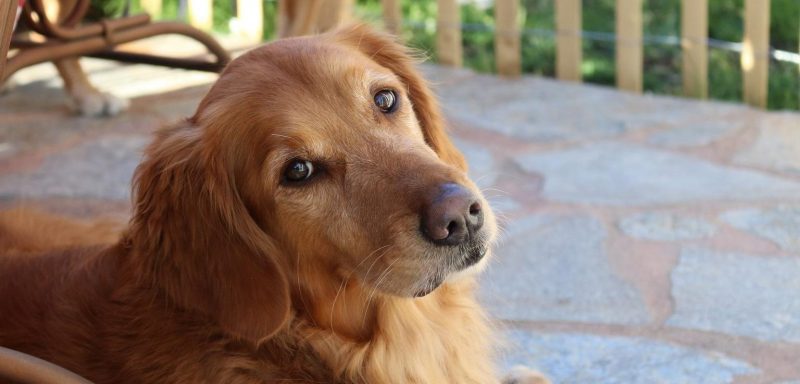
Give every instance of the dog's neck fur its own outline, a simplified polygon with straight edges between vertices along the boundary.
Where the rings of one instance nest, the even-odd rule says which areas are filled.
[[[426,297],[414,299],[386,295],[364,286],[333,268],[315,263],[302,263],[303,269],[292,271],[293,261],[282,259],[290,287],[292,316],[273,338],[281,340],[277,347],[287,347],[281,353],[290,356],[299,350],[313,350],[337,381],[359,383],[491,383],[495,381],[487,320],[474,298],[475,281],[469,277],[444,284]],[[187,205],[211,194],[199,189],[175,190],[160,168],[179,171],[159,164],[167,160],[155,158],[143,174],[152,178],[142,177],[136,215],[127,239],[131,239],[138,276],[151,276],[150,285],[155,286],[180,308],[198,308],[211,317],[223,315],[230,321],[241,314],[231,314],[212,300],[216,297],[230,297],[259,308],[269,304],[265,293],[274,275],[260,276],[256,260],[264,256],[255,254],[230,227],[224,219],[229,216],[217,214],[212,203]],[[155,193],[161,190],[167,191],[174,200],[165,205]],[[204,222],[189,221],[187,217],[204,218]],[[240,315],[251,316],[256,311],[245,311]],[[227,296],[219,294],[219,289],[228,289]],[[250,336],[239,327],[240,335],[231,336]],[[214,281],[212,277],[228,279],[222,282]],[[203,209],[193,215],[183,213]],[[243,266],[235,272],[232,265]],[[260,324],[251,318],[249,324]],[[250,300],[252,296],[262,301]]]
[[[455,282],[446,283],[427,296],[420,298],[404,298],[381,293],[352,279],[330,279],[337,274],[326,273],[327,283],[294,290],[294,301],[297,312],[288,329],[298,339],[309,343],[326,365],[332,369],[335,376],[349,382],[387,383],[392,382],[423,383],[447,382],[462,383],[491,383],[496,381],[487,319],[474,298],[475,282],[474,277],[465,277]],[[476,365],[475,361],[482,361],[483,365]]]
[[[331,369],[331,375],[337,382],[360,383],[447,383],[492,383],[496,381],[488,321],[474,297],[476,285],[474,277],[466,276],[454,282],[447,282],[423,298],[405,298],[385,294],[364,285],[351,276],[318,267],[295,271],[297,277],[290,281],[292,296],[292,316],[284,327],[275,337],[281,340],[278,345],[290,348],[285,353],[291,355],[293,350],[313,350],[321,364]],[[159,259],[158,251],[149,250],[144,252]],[[174,281],[176,276],[162,276],[165,280]],[[209,260],[214,258],[196,256],[192,259]]]

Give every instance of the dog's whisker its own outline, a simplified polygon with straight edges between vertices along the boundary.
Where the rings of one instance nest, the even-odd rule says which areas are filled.
[[[347,279],[343,279],[338,289],[333,301],[331,305],[331,307],[329,319],[329,324],[330,328],[334,335],[337,335],[336,332],[334,324],[334,320],[335,306],[338,298],[346,284],[348,280]]]
[[[369,273],[374,266],[376,262],[388,253],[392,248],[390,244],[387,244],[386,247],[382,253],[374,259],[364,276],[367,278],[369,277]],[[376,285],[373,285],[372,289],[369,295],[368,294],[368,299],[365,306],[365,313],[362,319],[362,324],[365,322],[366,314],[369,310],[369,306],[371,298],[376,288]],[[361,294],[363,298],[364,291],[362,289]]]
[[[486,173],[485,173],[476,177],[474,181],[476,184],[481,181],[489,177],[498,175],[494,172],[488,172]]]
[[[354,269],[355,270],[357,270],[363,263],[369,259],[380,250],[391,246],[391,244],[387,244],[377,248],[368,254],[368,256],[364,258],[361,262],[358,263]]]
[[[391,246],[391,244],[386,244],[375,249],[366,257],[353,268],[342,280],[337,291],[333,301],[331,305],[330,316],[330,326],[333,333],[336,334],[334,327],[334,323],[333,319],[335,311],[335,306],[339,296],[343,290],[343,289],[352,276],[363,263],[368,260],[380,250]]]
[[[303,263],[299,263],[302,256],[302,252],[298,252],[296,259],[296,269],[297,287],[302,287],[301,282],[301,275],[303,275],[301,269],[301,265],[306,265]],[[308,308],[308,304],[306,301],[303,289],[298,289],[301,302],[304,307]],[[312,315],[311,320],[315,327],[319,327],[316,321]]]
[[[505,196],[509,195],[509,192],[506,191],[498,188],[496,187],[487,187],[481,189],[481,192],[485,193],[488,192],[498,192]]]
[[[369,278],[369,274],[372,268],[373,268],[377,261],[381,259],[391,248],[391,246],[389,246],[378,256],[372,262],[364,275],[364,277],[368,279]]]
[[[498,223],[502,223],[504,224],[510,222],[510,218],[508,215],[500,213],[496,213],[495,216],[495,218]]]
[[[369,296],[366,304],[364,313],[362,317],[362,326],[366,320],[366,316],[369,310],[369,306],[375,294],[378,290],[383,281],[388,275],[394,267],[394,265],[402,258],[398,257],[389,264],[379,276],[378,280],[376,282],[373,286],[371,292]]]

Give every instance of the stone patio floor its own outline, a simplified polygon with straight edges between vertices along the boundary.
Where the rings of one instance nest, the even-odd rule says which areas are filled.
[[[502,365],[524,364],[541,369],[557,383],[800,383],[800,113],[767,113],[738,105],[622,93],[611,89],[531,77],[513,80],[427,65],[423,69],[434,84],[453,127],[452,134],[468,158],[472,174],[500,213],[505,233],[482,283],[481,298],[509,340]],[[133,100],[129,111],[115,118],[97,119],[71,116],[58,80],[50,64],[30,68],[18,73],[16,89],[0,98],[0,208],[24,202],[73,216],[125,216],[129,212],[129,179],[153,128],[191,114],[216,75],[135,65],[124,66],[86,59],[93,81],[108,91]]]

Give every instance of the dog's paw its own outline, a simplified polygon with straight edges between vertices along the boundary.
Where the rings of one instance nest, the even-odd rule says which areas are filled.
[[[550,384],[550,381],[544,375],[537,371],[531,369],[527,367],[518,365],[513,367],[509,373],[502,379],[501,384]]]
[[[4,83],[0,84],[0,96],[5,95],[9,93],[14,90],[17,86],[17,81],[14,80],[14,77],[12,77],[7,79]]]
[[[72,107],[78,113],[84,116],[94,117],[105,116],[115,116],[127,109],[130,102],[126,99],[120,98],[108,93],[98,92],[86,92],[72,95]]]

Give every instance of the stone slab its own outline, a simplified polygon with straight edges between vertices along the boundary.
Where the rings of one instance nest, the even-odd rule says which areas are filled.
[[[727,223],[739,229],[747,231],[753,234],[770,240],[776,243],[782,248],[787,251],[796,253],[800,253],[800,206],[780,206],[770,209],[747,209],[732,211],[724,213],[721,217]]]
[[[697,247],[690,247],[682,250],[679,263],[672,273],[672,292],[675,302],[675,312],[666,322],[670,326],[726,333],[770,341],[800,342],[800,259],[791,257],[773,257],[719,252]]]
[[[685,125],[675,128],[657,132],[651,135],[647,139],[648,144],[664,147],[673,148],[696,147],[708,145],[724,138],[734,132],[742,128],[742,123],[738,121],[726,120],[714,120]]]
[[[773,199],[800,200],[800,183],[753,171],[720,166],[707,161],[676,153],[617,142],[599,142],[597,143],[559,151],[529,154],[518,157],[516,161],[524,170],[541,174],[546,178],[542,195],[553,201],[623,206],[642,206],[646,205],[730,201],[760,201]]]
[[[468,125],[527,140],[547,142],[613,137],[626,131],[625,120],[612,114],[587,114],[583,113],[565,114],[563,110],[584,110],[596,101],[593,94],[579,96],[580,88],[572,88],[568,85],[557,87],[548,80],[530,77],[518,79],[508,79],[476,74],[467,81],[453,83],[437,90],[444,110],[450,119],[457,120]]]
[[[481,282],[480,298],[492,315],[496,318],[518,320],[566,321],[616,324],[643,324],[649,321],[649,316],[638,291],[617,276],[609,265],[604,246],[606,231],[601,222],[591,217],[582,215],[564,215],[536,214],[508,223],[507,229]]]
[[[554,383],[595,384],[619,384],[692,383],[715,384],[731,383],[736,376],[759,373],[756,369],[746,363],[715,352],[699,350],[649,339],[569,333],[541,333],[519,330],[510,330],[507,336],[513,346],[503,360],[503,368],[507,370],[514,365],[526,365],[544,372]]]
[[[739,105],[716,102],[702,102],[679,98],[649,95],[638,95],[589,84],[577,84],[533,76],[525,76],[513,79],[474,73],[468,70],[445,70],[441,67],[424,66],[424,71],[433,84],[447,115],[451,118],[473,126],[529,141],[547,142],[580,141],[617,137],[627,132],[644,129],[657,129],[678,130],[688,127],[699,128],[717,121],[741,121],[744,117],[753,115],[753,111]],[[692,141],[691,132],[687,131],[668,141]],[[716,138],[722,133],[711,128],[709,134]]]
[[[485,147],[469,141],[453,137],[452,139],[454,144],[463,154],[468,164],[469,176],[481,189],[493,186],[499,174],[499,170],[495,166],[495,162],[494,157],[491,152]]]
[[[800,173],[800,113],[792,112],[766,115],[759,123],[760,129],[758,139],[744,150],[734,157],[734,162],[738,164],[768,168],[773,170]]]
[[[0,199],[20,198],[43,198],[62,197],[99,198],[117,200],[129,200],[133,170],[140,163],[142,149],[150,142],[150,137],[143,135],[139,136],[106,136],[84,143],[70,150],[47,157],[39,168],[28,172],[11,174],[0,177]]]
[[[618,225],[621,231],[628,236],[639,239],[663,241],[674,241],[699,239],[712,237],[717,228],[711,223],[703,219],[695,217],[680,215],[668,212],[644,212],[625,217],[619,221]]]

